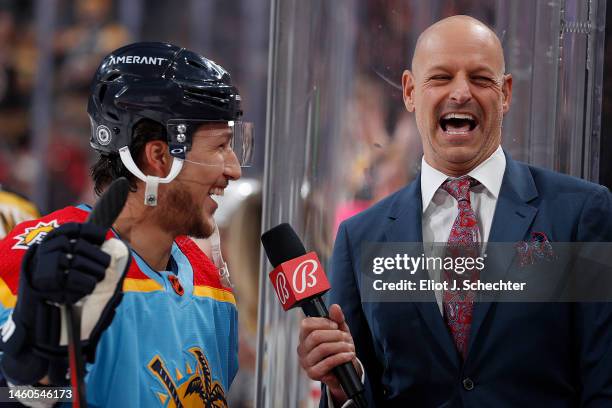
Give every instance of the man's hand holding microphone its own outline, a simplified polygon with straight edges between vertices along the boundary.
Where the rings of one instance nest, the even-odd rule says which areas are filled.
[[[362,366],[358,363],[355,353],[355,348],[353,340],[341,309],[339,305],[335,304],[329,307],[329,318],[313,317],[308,317],[302,320],[300,330],[300,339],[297,351],[300,364],[311,379],[323,382],[327,386],[332,398],[336,404],[343,404],[348,398],[337,378],[332,371],[335,367],[345,363],[352,363],[357,371],[359,378],[363,375]]]
[[[341,404],[350,399],[355,407],[362,408],[367,407],[363,385],[361,380],[362,370],[355,356],[355,346],[339,305],[332,305],[329,313],[321,297],[331,287],[315,252],[307,253],[301,241],[289,224],[281,224],[262,234],[262,243],[270,262],[275,268],[269,276],[284,311],[299,305],[307,316],[301,323],[298,351],[300,363],[311,379],[322,381],[327,385],[335,404]]]

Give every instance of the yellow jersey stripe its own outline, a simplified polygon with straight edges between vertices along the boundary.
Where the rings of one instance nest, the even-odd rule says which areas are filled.
[[[15,307],[17,297],[12,293],[8,286],[4,281],[5,280],[0,279],[0,302],[5,309],[11,309]]]
[[[123,285],[123,292],[145,292],[162,291],[165,289],[158,283],[152,279],[143,279],[125,278]]]
[[[208,286],[194,286],[193,292],[194,296],[211,298],[220,301],[227,302],[231,303],[235,305],[236,303],[234,295],[230,292],[226,290],[221,289]]]
[[[164,289],[161,285],[154,280],[150,279],[141,279],[125,278],[123,285],[123,292],[144,292],[163,291]],[[231,303],[235,305],[236,303],[234,295],[230,292],[226,290],[207,286],[194,286],[193,293],[194,296],[211,298],[218,301],[222,301]]]

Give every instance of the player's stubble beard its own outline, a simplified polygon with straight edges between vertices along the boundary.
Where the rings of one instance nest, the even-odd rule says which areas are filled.
[[[205,219],[203,212],[203,199],[195,201],[186,189],[178,183],[170,183],[169,188],[164,194],[160,194],[160,205],[157,206],[157,216],[160,221],[161,226],[167,231],[171,232],[173,236],[186,235],[195,238],[208,238],[214,231],[214,226],[209,221]]]

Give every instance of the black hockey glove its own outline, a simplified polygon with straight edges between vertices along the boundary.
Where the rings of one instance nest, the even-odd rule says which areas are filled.
[[[120,284],[129,261],[129,252],[126,245],[116,239],[123,259],[120,263],[121,271],[112,275],[113,281],[104,285],[100,284],[112,264],[117,269],[116,257],[104,251],[106,230],[90,223],[67,223],[49,233],[42,243],[29,249],[23,260],[17,303],[11,315],[2,327],[0,344],[4,353],[0,365],[9,381],[15,384],[33,384],[48,374],[53,384],[65,384],[65,364],[67,353],[66,341],[59,306],[65,304],[74,304],[93,292],[99,284],[104,293],[102,297],[94,295],[93,315],[85,311],[93,308],[87,306],[89,297],[84,301],[83,319],[90,319],[89,324],[83,324],[83,346],[89,360],[93,361],[95,346],[102,332],[110,323],[114,314],[114,309],[120,302]]]

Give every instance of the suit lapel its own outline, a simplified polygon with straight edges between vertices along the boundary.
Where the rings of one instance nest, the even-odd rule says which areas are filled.
[[[389,217],[392,221],[385,231],[386,242],[398,242],[421,243],[419,253],[411,255],[419,257],[423,253],[422,240],[422,200],[421,195],[420,174],[418,174],[415,181],[399,196],[391,206],[389,213]],[[455,366],[459,367],[460,361],[452,338],[439,310],[433,291],[429,291],[426,296],[429,301],[413,303],[425,323],[431,331],[435,339]],[[426,270],[420,269],[415,276],[415,281],[430,279]]]
[[[489,237],[489,243],[503,242],[514,243],[524,240],[537,212],[537,207],[527,204],[538,196],[534,181],[527,165],[512,160],[510,156],[506,154],[506,168],[495,212]],[[488,258],[484,272],[481,277],[481,281],[488,282],[498,281],[505,278],[517,251],[510,251],[507,246],[502,250],[490,244],[487,248]],[[470,351],[478,335],[478,332],[491,306],[491,299],[487,299],[474,305],[469,347]]]

